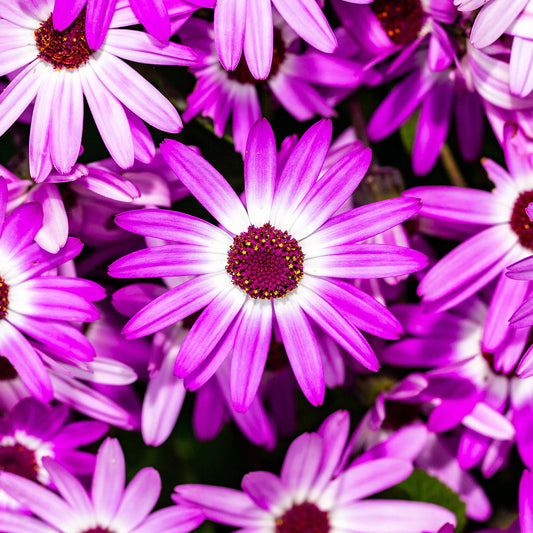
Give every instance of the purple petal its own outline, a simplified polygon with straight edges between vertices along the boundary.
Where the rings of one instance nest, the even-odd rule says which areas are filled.
[[[91,0],[87,2],[86,23],[86,36],[89,47],[93,50],[97,50],[103,43],[110,26],[115,10],[117,0]]]
[[[269,221],[271,211],[276,180],[276,155],[277,157],[275,138],[271,126],[265,118],[255,124],[249,134],[244,160],[245,164],[245,185],[246,203],[251,223],[258,227]]]
[[[290,505],[293,496],[288,489],[282,482],[279,477],[269,472],[256,471],[246,474],[242,481],[242,488],[258,506],[274,515],[281,515],[284,509]]]
[[[130,5],[134,13],[149,33],[161,41],[168,41],[171,34],[169,15],[166,7],[162,0],[133,0]]]
[[[205,306],[220,292],[220,283],[224,282],[227,278],[225,273],[220,275],[207,275],[194,278],[169,290],[154,300],[131,318],[124,328],[122,332],[128,338],[137,338],[153,333],[174,324]]]
[[[310,325],[303,311],[297,302],[296,298],[287,295],[285,298],[274,300],[274,308],[282,339],[293,371],[297,381],[308,400],[314,405],[321,405],[324,399],[325,388],[323,368],[317,342]]]
[[[214,20],[215,42],[218,55],[223,66],[227,70],[234,70],[237,66],[241,57],[244,40],[246,16],[246,3],[238,0],[217,0],[216,7],[214,13]]]
[[[270,71],[273,52],[273,35],[271,0],[248,0],[246,3],[246,27],[244,39],[244,52],[247,65],[253,77],[262,80],[267,78]]]
[[[70,26],[78,14],[80,13],[87,1],[88,0],[54,0],[53,21],[54,29],[61,31],[65,30],[69,26]]]
[[[244,305],[242,321],[239,326],[234,346],[231,367],[231,392],[232,402],[237,412],[244,412],[249,408],[255,397],[261,381],[270,345],[272,333],[272,303],[268,300],[256,300],[249,298]]]
[[[91,497],[94,507],[95,513],[101,523],[110,523],[116,515],[123,496],[125,479],[125,463],[123,453],[117,440],[108,437],[100,447],[97,455],[96,464],[91,487]]]

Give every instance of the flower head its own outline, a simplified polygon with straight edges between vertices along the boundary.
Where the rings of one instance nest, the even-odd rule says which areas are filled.
[[[194,389],[206,382],[232,349],[231,385],[233,402],[238,410],[246,410],[254,398],[261,379],[275,322],[278,326],[292,368],[303,392],[313,404],[321,404],[324,394],[323,367],[312,324],[316,324],[368,369],[377,370],[378,362],[370,346],[359,331],[369,329],[388,338],[400,336],[401,329],[392,315],[372,298],[343,279],[385,277],[409,273],[425,267],[426,257],[409,248],[358,243],[409,218],[418,208],[418,202],[393,198],[331,217],[347,199],[364,176],[370,162],[370,151],[359,146],[338,161],[319,179],[330,142],[331,126],[329,121],[321,121],[308,130],[292,151],[278,176],[276,168],[276,148],[273,133],[267,120],[255,124],[250,134],[245,161],[246,208],[221,175],[193,150],[174,141],[166,140],[161,149],[163,156],[182,181],[222,225],[217,227],[191,216],[164,210],[142,210],[119,215],[116,222],[125,229],[148,236],[162,237],[177,243],[136,252],[114,262],[110,267],[110,274],[115,277],[164,276],[195,276],[155,299],[132,317],[123,331],[129,337],[138,337],[155,332],[205,307],[181,346],[175,363],[175,374],[186,379],[186,385]]]

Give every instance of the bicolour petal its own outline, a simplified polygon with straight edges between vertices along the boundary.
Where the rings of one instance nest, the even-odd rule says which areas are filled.
[[[78,69],[82,85],[83,91],[95,122],[104,143],[115,162],[122,168],[128,168],[132,166],[134,161],[134,149],[132,136],[125,111],[121,103],[107,88],[100,80],[91,66],[91,61],[82,67]],[[108,119],[113,116],[113,120]]]
[[[175,487],[176,495],[172,498],[179,503],[192,504],[201,508],[208,519],[236,527],[243,527],[259,525],[267,523],[269,516],[264,510],[259,508],[246,493],[229,488],[195,484],[196,485],[179,485]]]
[[[238,328],[231,361],[231,382],[230,382],[232,402],[237,412],[244,412],[249,408],[255,397],[261,381],[270,345],[272,333],[272,303],[268,300],[264,300],[248,298],[244,304],[242,320]]]
[[[285,456],[282,467],[280,476],[283,483],[291,493],[294,503],[298,504],[306,500],[308,494],[312,489],[315,478],[319,474],[323,451],[323,439],[316,433],[304,433],[294,440],[289,447]]]
[[[342,529],[346,528],[353,531],[372,531],[372,533],[421,533],[425,531],[435,531],[447,523],[456,524],[455,514],[444,508],[434,504],[411,501],[387,500],[377,500],[371,500],[354,502],[340,509],[336,509],[331,518],[333,527]]]
[[[506,256],[516,242],[516,237],[507,225],[495,225],[477,234],[459,245],[430,269],[418,287],[418,294],[428,301],[442,297],[463,286]],[[498,272],[493,272],[495,277]]]
[[[272,207],[276,178],[276,159],[277,155],[275,138],[271,126],[265,118],[255,124],[249,134],[244,158],[245,170],[245,186],[246,204],[251,223],[258,227],[269,221]]]
[[[61,102],[61,105],[54,105],[51,112],[52,125],[49,139],[51,147],[51,155],[54,165],[60,173],[68,173],[76,161],[80,151],[83,126],[83,94],[81,82],[76,70],[62,69],[56,75],[58,80],[54,89],[54,102]]]
[[[279,515],[291,504],[292,494],[286,485],[281,481],[279,477],[269,472],[255,471],[245,475],[242,481],[242,488],[259,507],[268,511],[274,515]]]
[[[6,533],[56,533],[57,529],[53,528],[34,518],[23,514],[19,514],[11,511],[0,511],[0,522],[5,532]]]
[[[128,338],[136,338],[150,334],[176,323],[207,305],[221,290],[221,284],[228,279],[225,273],[197,277],[169,290],[154,300],[134,315],[121,332]]]
[[[248,297],[244,292],[231,285],[226,285],[213,299],[194,323],[181,346],[176,358],[174,372],[179,377],[185,377],[200,365],[216,347],[231,325],[234,318],[240,311]]]
[[[208,162],[192,149],[178,142],[167,139],[161,145],[161,153],[167,163],[189,190],[222,225],[234,234],[238,234],[246,230],[249,225],[249,219],[247,213],[237,195],[226,180]]]
[[[246,9],[247,3],[239,0],[218,0],[216,4],[216,8],[214,12],[214,22],[215,42],[218,55],[223,66],[227,70],[234,70],[237,66],[241,57],[244,40],[246,17]]]
[[[307,399],[314,405],[321,405],[324,399],[325,386],[322,362],[316,339],[312,330],[311,326],[302,309],[298,304],[297,299],[289,295],[284,298],[274,300],[274,309],[284,346],[296,379]]]
[[[91,497],[94,507],[96,518],[99,523],[110,523],[116,515],[123,496],[125,480],[125,462],[123,453],[117,440],[109,438],[99,447],[91,488]]]
[[[156,531],[159,533],[188,533],[198,527],[203,521],[205,517],[203,512],[200,509],[182,506],[172,507],[161,509],[152,514],[140,525],[134,529],[131,533],[151,533]]]
[[[26,387],[34,397],[44,402],[50,401],[54,395],[51,381],[46,368],[34,349],[23,335],[6,320],[0,321],[0,349],[5,357],[8,359],[17,372]]]
[[[157,502],[161,489],[161,480],[160,476],[156,470],[152,468],[144,468],[138,472],[125,489],[119,506],[115,516],[109,526],[111,529],[115,528],[121,531],[128,531],[132,530],[144,521]]]
[[[412,249],[398,246],[381,244],[358,244],[352,245],[337,246],[328,250],[329,254],[324,251],[317,251],[315,255],[304,258],[304,271],[310,275],[344,278],[355,278],[368,279],[403,275],[418,271],[427,266],[428,260],[424,254]]]
[[[288,230],[294,221],[293,214],[299,204],[315,183],[322,168],[331,141],[332,127],[331,120],[321,120],[306,131],[293,149],[282,170],[276,186],[271,219],[273,225],[282,230]]]
[[[248,0],[246,3],[246,25],[244,39],[244,52],[247,65],[253,77],[257,79],[266,79],[270,71],[273,51],[273,36],[272,15],[271,0]]]
[[[97,50],[101,46],[105,39],[111,23],[115,10],[117,0],[88,0],[87,4],[86,19],[86,36],[89,47],[93,50]]]
[[[131,67],[123,61],[112,55],[103,51],[99,51],[92,56],[97,58],[89,63],[102,83],[119,101],[144,121],[153,126],[164,131],[175,133],[179,132],[183,126],[177,111],[168,99]]]

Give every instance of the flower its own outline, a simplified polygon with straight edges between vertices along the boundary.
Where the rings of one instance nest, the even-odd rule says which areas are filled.
[[[168,507],[149,514],[158,499],[161,489],[160,475],[152,468],[142,468],[125,489],[125,462],[123,453],[117,440],[109,438],[98,449],[90,496],[78,480],[53,459],[44,459],[43,463],[61,496],[31,481],[7,472],[0,472],[0,487],[18,501],[26,506],[41,519],[14,513],[0,512],[0,522],[5,533],[50,532],[49,524],[59,533],[155,533],[185,533],[194,530],[204,519],[202,511],[182,506]]]
[[[43,457],[51,457],[71,472],[77,474],[89,474],[93,471],[95,458],[92,454],[76,450],[78,446],[90,444],[100,438],[107,432],[108,426],[100,422],[86,421],[66,423],[70,411],[65,405],[51,406],[41,403],[31,398],[20,401],[5,417],[0,418],[0,471],[6,471],[46,485],[50,485],[50,477],[43,465]],[[20,505],[0,490],[0,509],[14,508],[19,509]]]
[[[370,163],[370,151],[359,146],[339,160],[317,181],[331,140],[331,123],[325,119],[311,127],[290,153],[278,179],[276,169],[276,146],[272,129],[265,119],[255,124],[250,134],[245,159],[246,208],[222,176],[192,149],[169,139],[160,146],[163,157],[193,194],[222,225],[217,227],[191,216],[164,210],[141,210],[120,214],[115,221],[119,226],[130,231],[179,243],[137,251],[114,262],[109,271],[113,277],[194,276],[154,300],[133,316],[122,331],[128,337],[140,337],[160,330],[205,307],[181,345],[175,364],[175,374],[186,379],[186,386],[196,388],[204,383],[233,349],[230,381],[232,398],[237,411],[246,410],[255,396],[260,383],[271,339],[273,323],[277,324],[292,368],[303,392],[313,405],[322,403],[325,389],[322,363],[312,324],[318,325],[365,367],[376,371],[379,364],[370,346],[358,330],[370,327],[386,338],[397,337],[402,333],[395,318],[370,296],[339,278],[369,278],[401,275],[421,269],[426,265],[426,257],[417,251],[397,246],[358,244],[363,240],[395,225],[413,215],[419,208],[418,201],[393,199],[355,209],[331,218],[362,179]]]
[[[242,2],[238,0],[220,0],[215,5],[214,18],[215,42],[220,61],[226,70],[234,70],[239,63],[243,50],[249,70],[255,79],[265,79],[270,72],[273,55],[273,43],[272,8],[270,0],[262,1]],[[318,4],[313,0],[271,0],[275,7],[287,24],[303,39],[315,48],[326,53],[332,53],[337,47],[336,38]]]
[[[150,136],[143,121],[164,131],[177,132],[182,128],[181,120],[174,106],[136,71],[118,58],[155,64],[192,65],[197,57],[189,48],[171,42],[163,46],[159,41],[144,33],[113,27],[108,33],[105,42],[98,51],[90,50],[85,37],[85,11],[81,12],[70,26],[61,32],[52,28],[52,0],[1,0],[2,14],[0,18],[0,55],[3,59],[0,75],[13,73],[13,79],[0,96],[0,135],[7,130],[31,102],[35,100],[30,136],[29,158],[31,177],[42,178],[48,175],[54,165],[61,173],[69,172],[79,155],[83,125],[83,97],[85,97],[102,138],[113,159],[123,168],[131,167],[138,152],[145,153],[144,141]]]
[[[52,384],[41,357],[25,335],[41,343],[62,359],[88,361],[94,358],[94,349],[81,331],[68,322],[89,322],[99,318],[99,312],[92,302],[104,298],[105,292],[98,284],[81,278],[55,275],[53,270],[79,254],[83,245],[76,239],[70,237],[63,248],[56,254],[45,252],[33,241],[42,224],[42,208],[36,203],[24,204],[18,207],[4,220],[7,201],[7,187],[4,179],[0,179],[0,248],[2,255],[0,262],[0,351],[11,363],[32,395],[42,401],[50,401],[53,396]]]
[[[214,33],[212,24],[204,20],[193,18],[185,24],[179,33],[183,43],[198,51],[200,58],[196,67],[191,68],[197,79],[196,87],[188,98],[188,105],[183,114],[183,120],[188,121],[199,113],[213,118],[215,135],[222,136],[231,114],[235,149],[244,154],[249,131],[253,124],[261,118],[260,89],[270,89],[282,106],[298,120],[307,120],[317,114],[323,117],[335,116],[335,109],[319,91],[325,87],[355,88],[362,76],[362,68],[355,62],[335,54],[326,54],[313,49],[307,49],[303,53],[297,48],[300,41],[288,26],[277,16],[274,21],[274,53],[272,67],[264,82],[255,80],[242,58],[234,71],[227,72],[221,67],[214,45]]]
[[[362,499],[391,487],[407,478],[412,471],[412,464],[404,459],[386,458],[366,461],[337,473],[345,448],[349,430],[349,417],[347,412],[339,411],[327,418],[316,433],[305,433],[292,442],[285,457],[279,477],[269,472],[252,472],[243,477],[242,491],[227,488],[201,485],[181,485],[176,487],[175,502],[197,505],[204,510],[208,519],[239,528],[237,531],[261,531],[265,533],[294,533],[298,532],[335,533],[370,531],[385,531],[389,533],[421,533],[425,531],[434,531],[446,523],[456,523],[454,514],[434,504],[409,501],[374,499]]]

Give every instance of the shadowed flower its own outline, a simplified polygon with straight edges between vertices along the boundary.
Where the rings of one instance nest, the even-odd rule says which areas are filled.
[[[43,457],[52,457],[75,475],[89,474],[93,471],[95,458],[92,454],[75,449],[80,446],[89,444],[101,438],[107,431],[107,425],[97,421],[86,421],[67,423],[69,409],[63,405],[53,407],[39,402],[33,399],[25,399],[17,404],[6,416],[0,419],[0,471],[6,471],[49,486],[51,481],[48,471],[43,467]],[[17,510],[21,506],[0,489],[0,509],[13,508]]]
[[[183,124],[174,106],[158,91],[131,67],[118,58],[151,64],[192,65],[197,56],[187,47],[173,43],[162,44],[146,33],[113,27],[108,33],[105,43],[96,52],[88,46],[85,35],[85,11],[81,12],[67,29],[60,32],[52,27],[52,0],[0,0],[0,41],[1,75],[14,73],[12,81],[0,96],[0,134],[4,133],[30,104],[35,101],[30,134],[29,158],[31,177],[43,179],[54,166],[62,173],[68,173],[79,156],[83,126],[83,101],[85,97],[104,143],[115,161],[123,168],[131,167],[138,151],[145,152],[144,141],[150,135],[143,121],[157,128],[170,132],[178,132]]]
[[[351,533],[371,531],[375,533],[419,533],[436,530],[446,523],[456,524],[454,513],[436,505],[412,501],[373,499],[366,498],[391,487],[407,478],[412,471],[412,464],[407,460],[392,458],[371,459],[338,472],[349,434],[349,417],[347,412],[339,411],[327,418],[316,433],[305,433],[292,442],[285,457],[279,477],[269,472],[251,472],[242,479],[242,491],[227,488],[203,485],[182,485],[176,487],[175,502],[197,505],[203,509],[208,519],[238,528],[239,532],[260,531],[264,533]]]
[[[90,495],[78,480],[53,459],[44,459],[43,463],[59,495],[29,480],[7,472],[0,472],[0,487],[12,497],[28,508],[41,519],[14,513],[0,512],[0,521],[4,533],[49,533],[53,530],[59,533],[188,533],[200,525],[205,516],[198,509],[182,506],[164,508],[150,514],[160,495],[161,483],[159,474],[152,468],[142,468],[125,489],[125,462],[123,453],[117,440],[108,438],[99,448],[96,460]]]
[[[360,242],[407,219],[419,209],[419,202],[405,199],[386,200],[331,217],[348,198],[364,176],[370,162],[370,150],[357,147],[338,161],[318,180],[331,140],[331,122],[324,120],[310,127],[288,156],[278,178],[276,146],[272,130],[266,119],[255,124],[250,134],[245,159],[246,208],[224,178],[197,153],[184,145],[170,140],[164,141],[161,150],[167,162],[193,194],[222,225],[217,227],[192,216],[165,210],[142,210],[119,214],[117,224],[127,230],[147,236],[160,237],[176,243],[135,252],[114,262],[109,269],[113,277],[195,276],[155,299],[132,317],[122,332],[129,337],[140,337],[160,330],[205,307],[182,344],[175,363],[175,374],[186,379],[186,386],[196,388],[207,381],[232,349],[231,382],[232,401],[238,411],[246,410],[256,395],[266,361],[274,322],[278,327],[292,368],[303,392],[313,405],[322,403],[324,396],[324,373],[319,348],[311,325],[315,323],[366,368],[376,371],[379,365],[371,347],[359,331],[370,327],[377,335],[396,339],[402,331],[392,313],[365,293],[342,279],[386,277],[405,274],[422,269],[427,263],[426,256],[408,248]]]

